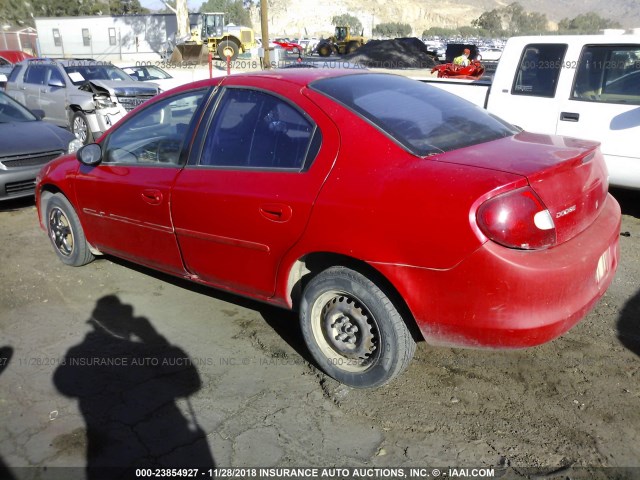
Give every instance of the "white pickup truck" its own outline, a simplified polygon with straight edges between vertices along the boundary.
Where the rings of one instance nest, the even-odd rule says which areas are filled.
[[[510,38],[506,45],[491,82],[429,78],[422,80],[467,99],[509,122],[531,132],[564,135],[600,141],[602,151],[606,160],[612,185],[640,190],[640,35],[599,35],[577,36],[535,36]]]

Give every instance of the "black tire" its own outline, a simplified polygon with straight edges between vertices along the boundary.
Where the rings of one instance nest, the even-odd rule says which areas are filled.
[[[348,54],[355,52],[360,46],[360,44],[356,41],[351,41],[346,45],[345,49],[345,53]]]
[[[319,56],[324,57],[328,57],[330,56],[332,52],[332,46],[326,43],[325,44],[321,44],[317,49]]]
[[[360,273],[344,267],[331,267],[312,278],[306,286],[301,299],[300,310],[301,329],[306,343],[312,356],[323,371],[341,383],[358,388],[378,387],[387,383],[403,372],[410,362],[415,351],[415,342],[407,326],[395,306],[379,287]]]
[[[94,142],[94,138],[90,128],[85,114],[81,111],[77,111],[73,113],[71,121],[71,131],[78,140],[82,141],[84,145]]]
[[[81,266],[89,263],[95,258],[91,252],[79,220],[75,210],[67,199],[61,194],[55,194],[47,200],[45,215],[45,219],[47,227],[47,232],[56,253],[60,260],[64,263],[71,266]]]
[[[220,58],[224,61],[226,61],[228,55],[233,62],[237,57],[239,53],[239,48],[237,44],[232,41],[226,40],[219,43],[217,48],[217,52]]]

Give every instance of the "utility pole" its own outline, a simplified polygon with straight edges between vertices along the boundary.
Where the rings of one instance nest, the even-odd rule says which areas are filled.
[[[270,62],[269,47],[268,18],[268,0],[260,0],[261,31],[262,33],[262,45],[264,53],[263,62],[263,68],[267,70],[271,68]]]

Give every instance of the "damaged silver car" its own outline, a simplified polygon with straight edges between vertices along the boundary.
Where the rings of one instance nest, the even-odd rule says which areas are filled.
[[[6,93],[49,122],[69,129],[80,140],[85,144],[93,142],[128,112],[160,92],[159,86],[149,82],[142,84],[134,80],[119,68],[107,62],[82,59],[55,60],[51,59],[29,59],[16,65],[6,85]]]

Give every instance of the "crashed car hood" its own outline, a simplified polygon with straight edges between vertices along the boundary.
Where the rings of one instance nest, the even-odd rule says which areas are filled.
[[[8,157],[33,153],[49,152],[59,150],[67,152],[69,141],[74,138],[71,133],[57,126],[41,121],[30,121],[28,122],[20,122],[0,123],[0,145],[2,145],[0,153],[0,157]]]
[[[110,95],[123,96],[152,95],[158,94],[158,88],[155,84],[147,82],[145,85],[140,85],[140,82],[132,80],[130,81],[104,80],[90,80],[78,88],[81,90],[96,93],[107,91]]]

